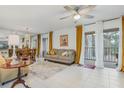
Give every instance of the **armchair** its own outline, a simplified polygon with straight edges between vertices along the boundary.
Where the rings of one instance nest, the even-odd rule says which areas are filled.
[[[10,69],[6,69],[0,68],[0,83],[3,85],[8,82],[13,80],[17,78],[18,69],[16,68]],[[0,55],[0,65],[4,64],[8,61],[11,61],[11,59],[6,59],[1,56],[3,55]],[[25,67],[21,69],[22,71],[22,76],[29,74],[28,73],[28,67]]]

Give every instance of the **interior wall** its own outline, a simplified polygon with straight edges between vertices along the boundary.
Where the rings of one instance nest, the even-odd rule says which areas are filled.
[[[76,51],[76,28],[74,27],[68,27],[70,28],[66,28],[58,30],[53,32],[53,48],[60,49],[75,49]],[[68,46],[66,46],[60,47],[60,35],[68,35]]]
[[[96,30],[96,24],[95,23],[93,24],[84,26],[84,32],[91,32]]]
[[[120,19],[116,19],[114,20],[103,22],[103,25],[104,29],[117,28],[121,27],[120,26]],[[89,32],[96,31],[97,28],[95,27],[97,27],[96,24],[96,23],[93,24],[84,26],[84,32]]]
[[[104,22],[104,29],[117,28],[121,27],[120,26],[120,19],[117,19],[113,20]]]

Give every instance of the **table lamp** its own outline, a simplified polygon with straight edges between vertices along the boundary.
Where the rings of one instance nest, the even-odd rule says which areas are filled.
[[[16,53],[15,46],[19,46],[19,36],[14,34],[13,35],[9,35],[8,38],[8,45],[13,46],[13,51],[12,60],[13,58],[12,64],[16,64],[19,63],[15,60],[17,59]]]

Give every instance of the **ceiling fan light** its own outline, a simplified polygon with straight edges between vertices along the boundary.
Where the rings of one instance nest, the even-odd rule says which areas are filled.
[[[78,14],[76,15],[74,15],[74,19],[76,20],[80,19],[80,15]]]

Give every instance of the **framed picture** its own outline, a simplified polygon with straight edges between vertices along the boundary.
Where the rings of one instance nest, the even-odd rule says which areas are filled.
[[[64,46],[68,46],[68,35],[60,35],[60,47]]]

